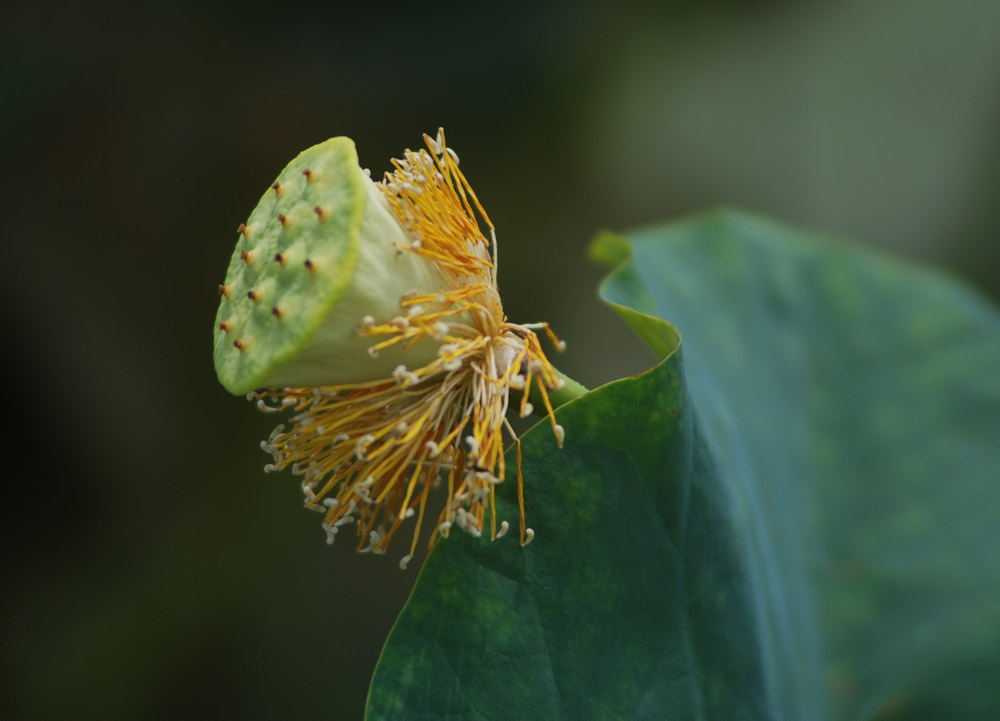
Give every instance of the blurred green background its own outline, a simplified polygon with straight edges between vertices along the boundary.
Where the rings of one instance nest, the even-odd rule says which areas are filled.
[[[274,423],[216,385],[210,355],[216,296],[240,224],[283,165],[302,149],[333,135],[350,135],[376,177],[389,168],[389,159],[441,125],[499,232],[502,288],[512,320],[549,320],[569,345],[559,367],[591,387],[647,368],[654,357],[595,298],[601,272],[583,259],[587,242],[598,229],[633,226],[728,202],[944,265],[1000,298],[1000,5],[993,0],[900,0],[805,3],[719,0],[706,3],[562,2],[528,8],[328,5],[34,2],[0,9],[0,149],[5,179],[1,200],[6,268],[2,297],[13,443],[6,473],[3,674],[0,714],[5,718],[361,718],[370,673],[419,566],[400,573],[393,557],[357,556],[348,542],[327,548],[317,515],[303,511],[295,478],[261,473],[268,458],[256,447]]]

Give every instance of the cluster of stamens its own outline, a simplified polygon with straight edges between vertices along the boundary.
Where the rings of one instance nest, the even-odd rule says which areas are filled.
[[[507,475],[503,444],[505,431],[516,447],[521,545],[530,542],[535,532],[525,526],[520,444],[507,418],[511,390],[520,391],[520,416],[534,412],[528,394],[540,398],[560,446],[565,433],[556,422],[547,391],[563,384],[543,352],[536,330],[544,330],[560,350],[563,346],[545,324],[518,325],[506,321],[496,284],[496,239],[493,226],[458,167],[458,159],[440,132],[437,138],[424,137],[430,151],[407,152],[378,186],[410,242],[397,250],[420,255],[439,268],[443,286],[435,293],[409,294],[400,299],[400,316],[381,323],[370,317],[359,319],[358,335],[373,340],[368,351],[374,357],[391,346],[406,349],[431,339],[438,347],[436,358],[418,367],[397,366],[391,377],[370,382],[313,388],[281,388],[250,395],[264,411],[293,411],[289,426],[279,425],[262,446],[275,460],[265,470],[289,469],[301,477],[306,506],[324,514],[323,526],[331,543],[343,525],[356,525],[359,550],[382,553],[403,521],[416,517],[409,554],[399,563],[404,568],[415,552],[432,486],[446,486],[447,499],[431,535],[431,544],[454,526],[479,537],[489,514],[491,539],[504,535],[510,526],[506,520],[497,526],[494,489]],[[489,229],[490,241],[483,235],[477,215]]]

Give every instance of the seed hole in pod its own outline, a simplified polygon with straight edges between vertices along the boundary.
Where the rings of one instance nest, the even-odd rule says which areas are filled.
[[[232,296],[232,290],[231,286],[227,285],[218,285],[218,293],[230,300]]]
[[[237,349],[241,351],[245,349],[247,345],[246,341],[243,339],[236,339],[233,344]]]
[[[246,238],[249,234],[249,229],[244,223],[240,223],[236,231],[241,234]]]
[[[244,260],[248,266],[252,266],[256,259],[256,253],[253,251],[242,250],[240,255],[242,260]]]
[[[280,191],[282,187],[280,183],[276,181],[271,187],[276,193],[280,192]]]
[[[304,169],[302,172],[305,177],[306,177],[307,181],[308,182],[312,180],[313,178],[313,171],[310,169]]]
[[[284,312],[283,311],[280,307],[274,306],[271,311],[273,315],[279,319],[283,316]]]
[[[324,220],[324,213],[323,209],[319,206],[315,206],[313,210],[317,215],[320,220]]]
[[[218,324],[218,327],[226,333],[230,332],[232,326],[231,322],[227,321],[223,321]]]
[[[285,267],[286,261],[285,257],[281,253],[277,253],[274,257],[274,261],[278,262],[281,267]]]
[[[258,292],[252,290],[247,293],[247,297],[251,300],[256,303],[260,301],[260,296]]]
[[[305,268],[310,272],[314,272],[316,267],[314,262],[309,259],[305,259],[304,264]]]
[[[287,217],[285,214],[279,213],[277,216],[277,218],[282,225],[283,227],[287,227]]]

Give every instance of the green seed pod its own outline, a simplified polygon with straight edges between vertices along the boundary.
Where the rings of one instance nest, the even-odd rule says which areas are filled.
[[[239,230],[240,236],[223,285],[218,288],[222,297],[216,320],[214,358],[217,375],[225,388],[236,395],[262,388],[360,383],[389,377],[401,362],[418,367],[435,358],[437,347],[426,338],[409,348],[392,346],[373,356],[369,351],[373,339],[358,336],[361,322],[380,324],[402,315],[400,300],[406,293],[433,293],[441,284],[440,272],[429,262],[415,253],[401,252],[411,242],[390,210],[381,191],[360,167],[353,141],[338,136],[304,151],[284,169]]]

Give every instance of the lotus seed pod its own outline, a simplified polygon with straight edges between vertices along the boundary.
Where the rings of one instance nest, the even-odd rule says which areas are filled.
[[[265,471],[287,469],[301,476],[306,506],[324,512],[323,527],[329,544],[342,526],[353,525],[359,538],[358,550],[382,553],[401,522],[416,516],[410,550],[400,565],[413,558],[430,489],[448,474],[447,500],[430,537],[447,536],[452,524],[478,537],[488,517],[492,536],[502,536],[509,522],[496,533],[495,513],[487,515],[496,484],[505,479],[504,434],[515,434],[506,418],[512,390],[521,392],[521,416],[531,408],[527,396],[536,391],[561,447],[565,432],[556,421],[551,394],[565,385],[544,354],[537,331],[542,330],[560,349],[562,345],[545,323],[518,324],[507,321],[496,280],[497,234],[440,129],[436,137],[423,136],[427,150],[406,150],[379,184],[359,168],[353,142],[339,137],[305,151],[282,172],[240,230],[241,235],[224,284],[216,328],[215,363],[221,382],[235,394],[261,389],[254,399],[263,412],[293,412],[260,446],[274,458]],[[521,506],[520,543],[532,540]],[[518,452],[518,498],[524,496]]]
[[[283,170],[239,229],[240,235],[223,285],[218,288],[222,297],[216,320],[214,358],[216,371],[224,388],[237,395],[261,388],[316,386],[363,382],[390,377],[394,368],[403,363],[418,367],[435,358],[438,347],[427,337],[410,347],[396,346],[384,349],[374,357],[369,351],[372,341],[357,334],[362,322],[384,323],[401,315],[400,298],[407,294],[434,292],[441,284],[440,271],[424,257],[398,250],[410,242],[381,192],[360,167],[353,141],[339,136],[303,151]]]

